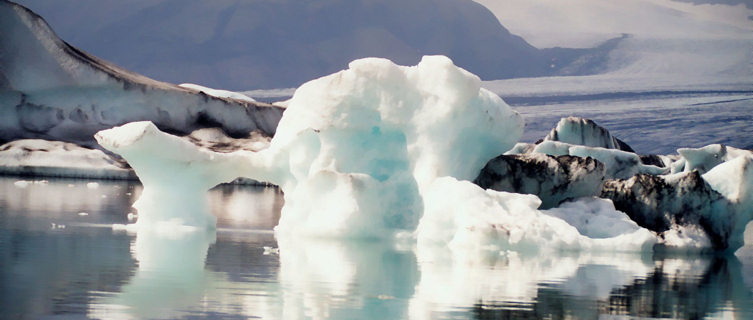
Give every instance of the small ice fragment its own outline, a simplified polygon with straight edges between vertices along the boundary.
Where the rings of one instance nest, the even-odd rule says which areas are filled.
[[[279,254],[279,248],[275,248],[267,246],[265,246],[263,247],[264,251],[263,253],[264,255]]]
[[[58,227],[56,228],[61,229],[65,229],[66,227],[66,225],[61,224],[56,226]]]
[[[68,184],[67,186],[68,188],[72,188],[76,186],[73,184]]]
[[[86,212],[80,212],[79,211],[78,216],[87,216],[90,215]]]
[[[19,188],[26,188],[29,184],[29,182],[28,181],[20,180],[15,182],[14,181],[14,185]]]
[[[48,181],[46,180],[40,180],[33,182],[36,184],[47,185],[48,183]]]
[[[133,213],[128,213],[127,215],[127,219],[130,221],[134,220],[138,218],[138,215]]]
[[[380,294],[376,297],[380,300],[392,300],[396,298],[393,296]]]
[[[100,185],[96,182],[90,182],[86,184],[87,188],[92,189],[97,189],[99,186]]]
[[[56,229],[56,224],[55,223],[51,223],[51,229]]]

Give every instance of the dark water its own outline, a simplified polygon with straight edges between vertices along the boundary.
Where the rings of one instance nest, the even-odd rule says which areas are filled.
[[[522,114],[526,122],[526,126],[522,141],[533,142],[543,138],[553,128],[562,117],[575,116],[592,119],[607,129],[615,136],[626,142],[639,154],[676,154],[676,149],[682,147],[696,148],[715,143],[719,143],[739,148],[753,149],[753,94],[741,92],[711,92],[664,92],[582,96],[507,98],[514,109]]]
[[[513,253],[468,260],[451,259],[449,252],[416,252],[414,248],[378,242],[328,241],[277,242],[271,231],[277,220],[282,202],[281,194],[274,188],[228,186],[210,191],[213,212],[219,217],[217,231],[188,233],[183,235],[133,234],[113,230],[111,225],[127,223],[131,205],[141,186],[124,182],[100,182],[96,188],[85,186],[88,181],[56,180],[16,184],[16,178],[0,178],[0,319],[143,319],[147,318],[232,319],[262,318],[267,319],[439,319],[448,318],[507,319],[511,318],[588,319],[637,317],[692,319],[696,318],[753,319],[753,258],[733,256],[660,256],[650,253],[627,255],[573,253],[566,255],[529,255]]]

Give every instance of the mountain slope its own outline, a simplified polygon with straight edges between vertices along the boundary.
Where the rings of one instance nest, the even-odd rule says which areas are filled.
[[[175,83],[188,82],[231,89],[246,89],[296,86],[306,81],[345,68],[352,59],[370,56],[386,57],[400,64],[416,64],[422,55],[443,54],[452,58],[456,64],[486,79],[493,79],[551,74],[550,55],[535,48],[519,37],[509,33],[485,7],[469,0],[333,0],[315,1],[293,0],[216,0],[212,1],[180,0],[129,1],[127,6],[118,1],[80,0],[64,3],[48,0],[20,1],[43,16],[64,38],[95,55],[156,79]]]

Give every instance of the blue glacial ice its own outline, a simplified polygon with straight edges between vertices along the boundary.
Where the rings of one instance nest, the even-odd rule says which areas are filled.
[[[244,150],[227,153],[213,151],[160,131],[151,122],[136,122],[100,132],[95,137],[103,147],[124,157],[144,183],[144,193],[134,206],[139,210],[138,228],[163,224],[213,228],[214,218],[206,214],[204,192],[216,184],[244,177],[279,185],[286,199],[276,231],[278,238],[322,237],[331,238],[413,238],[421,248],[448,247],[456,254],[486,252],[560,250],[635,251],[650,250],[657,243],[679,247],[698,247],[697,243],[667,242],[657,232],[638,225],[625,213],[616,210],[611,201],[585,197],[549,210],[540,210],[541,200],[536,196],[484,189],[470,182],[491,159],[511,149],[520,138],[523,130],[522,118],[496,95],[480,87],[480,78],[454,65],[446,56],[427,56],[416,66],[399,66],[386,59],[370,58],[353,61],[346,70],[308,82],[295,91],[268,149],[255,152]],[[751,176],[747,174],[751,156],[741,152],[738,160],[725,162],[703,176],[710,186],[730,204],[710,223],[735,233],[729,239],[742,239],[742,230],[750,217],[750,195]],[[596,133],[597,146],[585,146],[545,140],[531,152],[593,158],[605,164],[605,179],[625,179],[638,174],[661,175],[669,172],[669,168],[643,164],[637,154],[613,148],[620,146],[616,139],[604,139]],[[718,177],[729,173],[740,179],[725,180]],[[723,226],[731,223],[744,226],[730,229]]]

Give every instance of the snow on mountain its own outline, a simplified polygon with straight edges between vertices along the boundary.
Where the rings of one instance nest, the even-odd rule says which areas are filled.
[[[620,1],[580,0],[567,1],[549,0],[474,0],[490,9],[501,22],[513,33],[520,35],[530,43],[539,48],[558,47],[591,47],[601,42],[627,33],[639,39],[752,39],[753,24],[749,18],[753,14],[753,10],[741,4],[735,6],[719,4],[696,4],[667,0],[642,0]]]
[[[607,55],[603,70],[598,72],[605,75],[582,80],[606,91],[624,91],[629,85],[653,88],[657,86],[694,87],[708,85],[745,83],[749,90],[753,75],[753,23],[750,19],[753,14],[753,10],[742,4],[737,5],[681,2],[670,0],[643,0],[621,1],[578,0],[570,1],[540,0],[511,0],[507,1],[475,0],[489,8],[513,33],[518,34],[535,46],[541,48],[561,46],[568,47],[590,47],[616,37],[624,37]],[[540,85],[562,89],[556,84],[564,82],[567,87],[572,79],[558,82],[548,80]],[[490,84],[501,89],[492,91],[502,93],[512,82]]]

